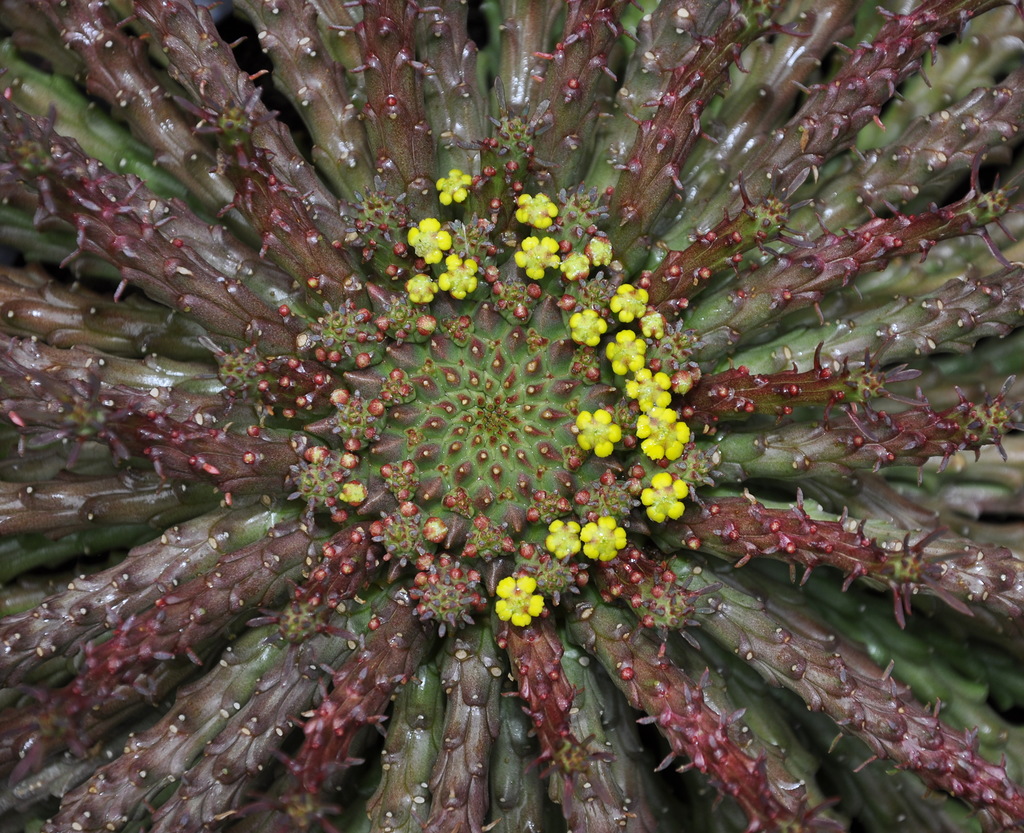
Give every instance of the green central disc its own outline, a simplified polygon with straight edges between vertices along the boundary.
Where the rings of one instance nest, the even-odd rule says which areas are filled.
[[[577,347],[566,336],[559,309],[546,302],[527,326],[509,322],[488,302],[476,308],[471,327],[454,334],[441,328],[425,344],[404,344],[388,350],[394,364],[407,372],[417,394],[414,402],[390,407],[381,438],[370,448],[373,463],[413,461],[419,482],[415,501],[430,514],[452,512],[472,518],[481,515],[520,531],[534,493],[541,490],[551,495],[570,495],[577,487],[575,471],[586,454],[579,449],[572,428],[578,410],[596,408],[615,399],[614,389],[603,385],[585,385],[571,374]]]

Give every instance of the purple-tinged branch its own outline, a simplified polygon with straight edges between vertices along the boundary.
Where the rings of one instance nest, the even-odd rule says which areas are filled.
[[[289,768],[297,780],[294,789],[295,795],[318,792],[323,784],[355,763],[350,754],[353,742],[362,727],[379,724],[393,693],[413,676],[432,641],[415,616],[403,589],[398,589],[374,611],[369,632],[362,646],[333,673],[331,692],[324,699],[304,726],[305,738]]]
[[[934,51],[942,37],[959,33],[971,18],[1002,5],[1020,5],[1018,0],[926,0],[905,15],[890,15],[873,42],[858,45],[833,78],[812,87],[805,103],[785,126],[774,131],[760,145],[758,155],[743,164],[744,180],[752,198],[758,199],[770,193],[786,198],[827,161],[852,147],[861,129],[879,116],[883,105],[891,99],[906,79],[920,71],[925,54]],[[703,216],[714,217],[729,209],[738,209],[735,194],[723,190],[718,199],[710,203]]]
[[[523,708],[531,720],[541,748],[541,753],[536,763],[562,782],[558,800],[567,806],[572,800],[576,779],[585,777],[591,757],[596,753],[590,748],[589,739],[575,738],[568,717],[576,693],[561,670],[562,645],[551,619],[539,619],[522,628],[506,624],[496,633],[499,647],[508,651],[512,672],[518,684],[520,697],[524,702]]]
[[[330,59],[324,36],[337,38],[337,34],[320,32],[317,25],[319,16],[313,3],[294,0],[276,0],[266,3],[247,0],[236,5],[256,27],[260,46],[270,57],[274,65],[272,76],[278,89],[287,96],[306,126],[313,141],[312,158],[317,168],[324,173],[339,196],[352,202],[357,191],[368,189],[372,184],[370,155],[364,129],[350,93],[351,82],[343,65]]]
[[[810,475],[814,477],[848,477],[857,469],[877,470],[892,465],[920,466],[935,458],[944,466],[955,454],[966,451],[978,453],[986,445],[999,446],[1004,435],[1019,427],[1019,409],[1005,404],[1005,392],[977,403],[968,400],[961,391],[959,404],[937,412],[924,401],[911,402],[906,409],[893,413],[868,407],[847,406],[833,411],[823,424],[790,423],[761,432],[736,433],[720,438],[718,448],[723,460],[720,468],[726,480],[737,482],[761,476],[788,478]]]
[[[743,49],[770,28],[769,15],[776,4],[754,0],[742,4],[734,0],[714,32],[702,33],[693,42],[691,49],[678,65],[663,68],[667,80],[651,104],[655,109],[653,115],[639,122],[634,145],[620,164],[621,172],[613,193],[610,211],[612,223],[610,234],[613,245],[628,268],[636,268],[646,260],[646,248],[638,242],[649,232],[675,189],[683,187],[679,177],[686,160],[701,134],[701,116],[713,97],[726,82],[729,70],[738,59]]]
[[[704,297],[687,320],[687,325],[699,331],[704,341],[701,358],[710,361],[721,357],[749,332],[758,331],[771,320],[796,310],[816,306],[830,293],[845,287],[866,272],[883,270],[893,259],[902,256],[925,257],[938,241],[970,235],[987,236],[985,227],[1010,211],[1009,191],[1000,188],[985,194],[972,187],[969,194],[957,202],[912,215],[897,214],[887,218],[875,217],[856,228],[842,233],[826,232],[816,239],[778,257],[773,264],[765,265],[739,277],[738,282]]]
[[[152,606],[167,589],[186,580],[189,575],[205,573],[215,565],[226,545],[242,547],[265,534],[274,523],[274,514],[260,507],[236,506],[232,509],[214,510],[191,521],[172,526],[157,540],[135,547],[121,563],[89,576],[78,576],[64,589],[37,608],[6,618],[0,631],[0,653],[4,657],[0,669],[0,684],[11,686],[21,683],[32,670],[50,658],[71,656],[78,645],[86,643]]]
[[[0,267],[0,317],[5,323],[5,332],[42,339],[54,347],[67,348],[82,346],[113,355],[141,358],[154,352],[173,359],[186,360],[206,359],[210,352],[198,342],[205,331],[189,318],[136,296],[117,302],[81,286],[70,288],[54,281],[38,266],[24,268]]]
[[[742,565],[754,558],[772,558],[805,568],[803,582],[816,567],[831,566],[845,575],[845,588],[862,576],[893,591],[895,613],[901,624],[910,610],[910,598],[920,590],[933,592],[957,611],[970,615],[970,606],[982,603],[1010,619],[1020,619],[1024,605],[1024,589],[1020,580],[1023,573],[1021,562],[1003,547],[980,547],[935,527],[917,532],[893,530],[882,542],[868,534],[864,526],[846,519],[828,520],[810,516],[801,503],[787,510],[767,507],[752,498],[723,497],[687,511],[685,519],[671,524],[658,536],[678,547],[702,548]]]
[[[436,137],[437,170],[445,175],[453,167],[472,174],[475,164],[475,154],[467,149],[471,143],[486,135],[487,108],[477,82],[477,46],[467,32],[466,5],[459,0],[439,0],[422,9],[417,24],[418,57],[431,70],[422,81],[425,109]]]
[[[1018,69],[993,87],[977,88],[965,97],[935,113],[915,119],[900,135],[899,141],[869,152],[850,172],[825,185],[815,204],[821,223],[830,228],[841,228],[855,222],[865,207],[883,214],[887,205],[902,205],[940,199],[971,169],[979,155],[984,155],[987,163],[993,163],[1024,141],[1024,131],[1019,128],[1024,119],[1024,69]]]
[[[387,193],[394,197],[405,193],[409,207],[425,214],[430,213],[436,193],[434,186],[436,176],[435,141],[424,107],[423,78],[424,67],[417,59],[415,43],[417,20],[421,13],[417,5],[399,0],[365,0],[362,4],[364,17],[355,27],[355,35],[361,49],[363,64],[357,69],[362,72],[366,95],[363,114],[375,169],[384,182]]]
[[[704,702],[701,682],[693,680],[667,657],[662,646],[634,621],[632,629],[614,609],[591,596],[591,600],[579,603],[570,622],[570,629],[575,639],[598,658],[605,667],[618,669],[614,680],[632,706],[648,714],[669,742],[673,755],[685,758],[695,767],[709,776],[718,789],[735,799],[747,815],[749,832],[774,830],[786,825],[792,830],[829,829],[828,820],[812,818],[801,797],[779,791],[767,778],[763,759],[752,757],[731,738],[728,726],[739,716],[719,715]]]
[[[711,612],[700,614],[701,628],[724,647],[748,662],[767,680],[796,692],[813,711],[823,711],[845,730],[862,739],[875,755],[917,773],[929,788],[950,793],[977,808],[985,828],[993,831],[1016,826],[1024,815],[1024,790],[1010,778],[1004,766],[991,763],[978,755],[975,733],[953,729],[913,699],[908,690],[879,668],[857,644],[840,637],[816,619],[792,589],[773,583],[768,587],[763,577],[732,570],[714,573],[679,564],[680,573],[689,570],[696,587],[718,580],[723,585],[707,597]]]
[[[589,165],[597,132],[591,124],[597,118],[599,97],[610,94],[615,77],[608,65],[613,47],[623,32],[618,19],[629,4],[628,0],[584,0],[568,4],[563,31],[550,53],[544,55],[543,83],[537,96],[543,110],[533,114],[540,126],[535,143],[537,156],[544,160],[559,160],[551,171],[554,188],[570,187],[578,183]],[[589,134],[591,141],[584,140]]]
[[[193,134],[188,117],[176,108],[165,91],[165,79],[151,66],[145,40],[133,36],[114,19],[106,5],[85,0],[61,3],[50,0],[30,0],[12,4],[24,21],[23,26],[27,31],[35,28],[39,19],[45,20],[57,31],[68,50],[65,55],[75,55],[77,67],[69,76],[83,75],[85,90],[106,102],[115,118],[122,118],[135,137],[153,150],[155,163],[188,186],[188,191],[199,198],[207,211],[214,213],[231,199],[232,188],[225,178],[215,171],[214,148]]]
[[[463,629],[446,643],[444,660],[441,666],[441,683],[447,697],[439,752],[434,763],[429,783],[432,799],[430,809],[423,826],[424,833],[447,833],[458,830],[468,833],[481,833],[489,806],[490,754],[499,731],[499,706],[502,679],[508,671],[503,656],[497,651],[490,628],[483,623]]]
[[[110,173],[98,161],[86,156],[75,141],[55,135],[49,122],[20,112],[5,100],[0,125],[8,140],[1,154],[5,178],[21,181],[38,192],[37,224],[49,216],[74,216],[78,237],[78,252],[94,254],[112,262],[121,272],[124,282],[136,284],[152,298],[175,310],[187,311],[209,331],[244,344],[260,341],[284,351],[294,345],[294,333],[271,306],[245,284],[245,275],[223,274],[190,245],[188,238],[175,235],[173,226],[164,228],[172,218],[194,217],[184,203],[160,199],[138,178]],[[214,233],[206,230],[198,235],[201,241]]]

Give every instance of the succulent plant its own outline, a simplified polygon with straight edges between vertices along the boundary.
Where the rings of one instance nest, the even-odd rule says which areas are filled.
[[[0,270],[0,798],[1,831],[630,831],[994,831],[1022,827],[1024,783],[1024,444],[1013,374],[1024,367],[1024,223],[1014,201],[1024,135],[1024,23],[1020,0],[890,2],[726,0],[236,1],[233,18],[178,0],[0,0],[0,240],[13,254]]]

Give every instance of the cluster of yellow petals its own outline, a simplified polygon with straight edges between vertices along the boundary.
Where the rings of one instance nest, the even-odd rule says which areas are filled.
[[[638,404],[641,413],[637,419],[636,436],[645,455],[658,462],[680,458],[691,433],[671,406],[672,386],[667,374],[646,368],[647,341],[663,339],[667,324],[663,315],[650,306],[646,289],[621,283],[604,310],[585,308],[571,314],[568,324],[572,341],[590,348],[598,347],[609,328],[608,314],[638,329],[619,330],[606,346],[605,354],[616,376],[633,375],[624,382],[625,393]],[[479,262],[452,251],[453,237],[437,218],[427,217],[408,230],[408,243],[426,265],[444,263],[444,270],[435,280],[430,274],[417,273],[405,282],[409,300],[415,304],[429,304],[440,289],[461,300],[476,290]],[[548,270],[558,269],[566,282],[584,281],[594,268],[613,264],[611,241],[597,234],[580,251],[554,237],[531,234],[523,239],[514,254],[514,262],[532,280],[543,280]],[[627,533],[615,517],[605,515],[583,525],[573,520],[556,519],[549,524],[544,546],[558,560],[582,553],[588,558],[601,561],[613,560],[627,544]],[[504,578],[497,584],[495,610],[500,619],[523,628],[544,611],[544,596],[535,592],[538,584],[532,576],[520,575]],[[676,475],[661,469],[639,495],[649,519],[657,523],[681,517],[690,487]],[[574,423],[578,446],[598,457],[609,457],[624,434],[609,410],[580,411]],[[516,220],[540,232],[553,227],[559,215],[559,206],[544,194],[520,194],[516,204]],[[436,182],[440,203],[445,206],[467,201],[474,177],[454,169]]]

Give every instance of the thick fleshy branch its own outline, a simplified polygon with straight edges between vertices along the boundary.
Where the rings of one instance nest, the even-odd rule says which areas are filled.
[[[519,686],[519,695],[524,702],[524,710],[532,721],[541,750],[538,762],[554,778],[562,778],[562,789],[553,788],[553,793],[562,804],[568,806],[572,800],[575,779],[585,777],[593,752],[587,739],[579,739],[573,734],[569,719],[575,692],[561,670],[562,645],[551,618],[536,620],[523,628],[506,624],[497,633],[498,645],[508,651],[513,674]]]
[[[304,726],[305,739],[288,767],[299,782],[293,787],[296,793],[317,793],[325,783],[356,762],[349,756],[353,741],[362,727],[378,724],[394,692],[411,678],[432,641],[413,613],[413,608],[403,589],[399,588],[374,609],[369,631],[360,648],[333,673],[331,692],[324,699]]]
[[[766,246],[779,240],[790,212],[790,205],[769,196],[756,203],[750,201],[741,188],[744,201],[742,209],[732,216],[726,216],[709,230],[695,233],[689,246],[680,250],[670,250],[653,270],[643,273],[640,285],[648,288],[651,303],[655,305],[667,304],[673,309],[686,309],[694,297],[701,292],[714,275],[725,269],[738,270],[748,252],[763,251]]]
[[[247,432],[204,425],[195,421],[178,420],[148,408],[144,399],[134,408],[116,413],[105,421],[105,430],[116,453],[149,458],[160,477],[182,483],[191,481],[210,482],[224,495],[277,494],[284,489],[286,472],[299,461],[299,456],[287,433],[252,427]]]
[[[201,200],[207,211],[214,213],[230,201],[233,189],[228,181],[215,169],[215,149],[193,133],[189,120],[164,92],[165,80],[149,61],[146,40],[132,35],[128,28],[120,26],[108,5],[81,0],[61,4],[50,0],[5,0],[4,8],[19,19],[26,30],[34,29],[40,17],[59,32],[68,56],[75,55],[76,70],[65,74],[82,76],[87,92],[105,101],[112,115],[123,120],[133,132],[134,137],[153,150],[153,161],[182,183]]]
[[[490,13],[491,30],[501,34],[496,77],[500,79],[503,101],[499,100],[513,115],[524,116],[536,93],[536,88],[543,75],[544,59],[538,56],[545,53],[556,39],[554,27],[561,9],[560,5],[532,0],[502,0],[497,3],[484,5],[484,10]]]
[[[555,188],[574,187],[590,164],[598,131],[592,128],[598,113],[599,97],[609,95],[616,79],[609,66],[609,59],[615,43],[624,33],[619,20],[629,0],[583,0],[568,4],[563,30],[551,53],[542,55],[547,62],[543,72],[543,83],[537,97],[543,112],[532,113],[540,128],[534,142],[538,159],[552,163],[551,174]]]
[[[679,411],[681,419],[712,425],[724,421],[749,418],[752,414],[767,414],[781,417],[791,415],[795,407],[811,405],[823,406],[829,414],[834,406],[848,402],[863,401],[866,388],[874,382],[879,385],[892,379],[886,375],[878,376],[872,373],[869,364],[857,365],[852,370],[847,362],[838,371],[822,363],[816,354],[813,368],[806,371],[784,370],[769,374],[752,373],[745,364],[716,373],[703,375],[687,394]]]
[[[287,96],[308,129],[313,142],[312,157],[316,167],[324,173],[341,198],[353,201],[356,192],[372,186],[372,167],[364,129],[351,96],[351,80],[342,64],[330,60],[328,47],[323,38],[333,35],[318,28],[319,15],[314,3],[280,0],[257,2],[246,0],[236,5],[254,23],[261,48],[271,57],[274,64],[272,76],[278,89]]]
[[[288,577],[295,577],[309,556],[313,543],[308,532],[296,523],[272,529],[267,538],[220,557],[212,570],[166,589],[148,610],[130,616],[117,627],[110,639],[87,648],[83,668],[73,682],[62,692],[69,716],[88,712],[92,705],[116,696],[129,699],[149,696],[148,676],[156,666],[177,657],[187,657],[198,664],[198,651],[209,640],[230,632],[231,624],[247,613],[272,604],[286,595]]]
[[[609,233],[615,250],[628,268],[636,268],[647,258],[646,246],[637,243],[649,231],[676,189],[681,189],[680,173],[687,157],[701,135],[701,116],[713,97],[727,81],[729,70],[738,60],[743,49],[771,27],[769,16],[777,4],[760,0],[741,2],[733,0],[713,30],[696,34],[687,53],[677,65],[661,68],[667,80],[653,101],[654,113],[639,122],[634,144],[620,164],[621,172],[613,193],[610,209],[612,225]]]
[[[364,17],[355,27],[355,35],[361,49],[363,64],[357,69],[362,72],[367,97],[363,113],[374,165],[385,184],[385,190],[394,198],[404,193],[408,206],[428,215],[436,204],[434,184],[437,175],[434,149],[435,141],[424,107],[422,65],[416,60],[416,35],[417,19],[421,13],[418,5],[400,0],[366,0],[362,4]]]
[[[647,632],[623,622],[619,611],[591,596],[577,605],[569,624],[573,636],[608,669],[614,669],[613,679],[633,707],[647,713],[669,742],[673,755],[687,758],[690,764],[709,776],[716,787],[737,801],[747,815],[749,832],[774,830],[784,825],[793,830],[827,829],[829,823],[823,819],[815,820],[805,805],[802,796],[781,792],[767,778],[763,759],[752,757],[730,737],[729,726],[738,716],[722,715],[711,709],[704,700],[701,682],[693,680],[667,657],[658,642]]]
[[[324,186],[296,146],[290,133],[260,101],[260,93],[251,78],[238,66],[206,10],[189,3],[138,1],[134,8],[140,22],[170,57],[169,74],[190,94],[191,102],[181,101],[182,107],[201,120],[197,130],[214,134],[222,151],[217,160],[236,189],[231,206],[237,209],[260,238],[265,253],[293,277],[307,294],[323,294],[330,303],[339,303],[348,295],[360,292],[361,286],[339,245],[346,233],[337,198]]]
[[[980,154],[985,154],[986,161],[993,161],[995,156],[1008,153],[1024,139],[1019,126],[1024,119],[1024,69],[1018,69],[995,86],[978,88],[955,104],[946,104],[940,111],[916,119],[900,134],[897,142],[869,152],[850,172],[825,185],[815,202],[822,223],[831,229],[848,226],[861,216],[865,206],[881,212],[889,204],[899,205],[942,197],[948,189],[955,187],[957,178],[969,172]],[[971,39],[979,38],[972,26]]]
[[[88,530],[96,525],[145,524],[157,530],[170,523],[191,518],[216,504],[217,496],[207,488],[188,489],[171,485],[150,472],[124,471],[106,478],[86,477],[69,474],[54,480],[29,483],[0,483],[0,535],[37,533],[55,536]]]
[[[856,410],[851,407],[834,410],[822,424],[789,423],[763,432],[736,433],[721,437],[718,448],[723,461],[719,468],[726,480],[740,481],[763,476],[787,479],[809,475],[816,477],[845,477],[860,469],[876,470],[893,465],[920,466],[935,458],[943,468],[954,455],[965,451],[978,453],[986,445],[999,445],[1004,435],[1019,427],[1019,413],[1004,402],[1009,382],[1000,393],[981,402],[971,402],[961,391],[959,405],[936,412],[925,402],[915,402],[904,410],[893,413],[866,407]]]
[[[902,256],[925,256],[938,241],[968,235],[986,235],[985,226],[1005,215],[1010,209],[1010,192],[1003,188],[985,193],[973,188],[964,198],[947,206],[935,207],[914,215],[896,214],[888,218],[875,217],[854,229],[840,233],[827,232],[815,240],[779,256],[774,262],[739,278],[736,284],[704,296],[687,319],[687,325],[701,333],[703,341],[700,358],[708,361],[720,358],[751,332],[760,332],[763,325],[788,313],[819,304],[827,294],[843,288],[867,272],[883,270],[894,258]]]
[[[905,294],[863,310],[844,315],[842,320],[826,332],[815,324],[789,328],[785,335],[764,345],[743,350],[738,358],[763,372],[772,372],[808,362],[817,354],[839,359],[878,348],[880,338],[885,340],[885,362],[898,362],[939,352],[977,353],[979,342],[991,337],[1003,338],[1013,332],[1024,313],[1024,268],[1012,265],[983,276],[956,265],[957,275],[935,290],[915,295]]]
[[[113,355],[141,358],[154,352],[173,359],[186,360],[206,359],[210,351],[198,341],[205,331],[188,317],[135,296],[117,302],[81,286],[69,287],[56,281],[39,266],[24,268],[0,267],[0,329],[11,335],[36,337],[55,347],[64,348],[82,346]]]
[[[201,680],[182,690],[166,715],[153,726],[130,737],[124,754],[106,765],[65,797],[61,810],[43,829],[48,833],[73,829],[89,833],[108,831],[131,818],[139,804],[160,803],[148,828],[152,833],[178,833],[195,825],[215,826],[224,814],[245,803],[262,767],[260,763],[280,747],[299,714],[313,702],[319,680],[318,666],[340,660],[348,649],[344,641],[325,634],[295,647],[274,639],[269,629],[247,633],[232,646]],[[166,798],[161,794],[180,778],[177,788]]]
[[[688,508],[684,519],[659,528],[656,535],[668,545],[702,549],[737,562],[740,567],[752,558],[772,558],[805,568],[805,578],[819,566],[833,566],[845,576],[845,587],[862,576],[893,591],[897,619],[902,623],[909,612],[911,597],[919,590],[931,591],[961,613],[970,613],[969,605],[981,604],[1011,619],[1020,619],[1024,605],[1024,566],[1006,547],[980,546],[933,526],[913,531],[894,527],[884,539],[872,535],[862,523],[856,523],[845,517],[834,520],[812,517],[800,503],[789,509],[768,508],[751,497],[720,497],[699,507]]]
[[[436,666],[426,665],[398,691],[388,720],[384,745],[380,754],[382,777],[375,792],[367,801],[366,812],[374,829],[396,831],[415,830],[419,825],[425,803],[430,799],[429,779],[433,764],[442,747],[441,737],[444,694]]]
[[[38,190],[37,225],[50,216],[74,216],[78,237],[78,251],[104,257],[118,268],[125,282],[132,283],[169,308],[189,313],[209,332],[246,344],[262,341],[284,351],[294,344],[294,330],[282,321],[281,315],[246,285],[246,274],[222,273],[200,254],[206,247],[194,249],[188,240],[163,227],[173,218],[191,218],[195,224],[202,224],[183,203],[161,199],[135,177],[111,173],[96,160],[86,156],[75,141],[58,136],[49,123],[16,110],[9,102],[2,101],[0,127],[8,139],[0,149],[3,174]],[[199,239],[211,237],[208,229]]]
[[[571,642],[566,635],[562,669],[568,681],[577,691],[570,721],[577,736],[590,738],[591,745],[605,754],[591,759],[586,779],[576,779],[572,804],[565,811],[571,833],[655,833],[674,828],[685,812],[680,797],[670,793],[657,770],[656,752],[641,741],[635,721],[635,713],[626,706],[604,668]]]
[[[474,171],[476,154],[466,148],[469,143],[478,141],[487,135],[485,98],[478,87],[477,72],[477,45],[469,36],[467,26],[467,5],[458,0],[441,0],[429,4],[423,9],[417,23],[417,46],[419,59],[433,71],[422,79],[425,109],[436,138],[437,170],[446,176],[452,166],[470,174]]]
[[[260,507],[237,506],[232,509],[217,509],[193,520],[170,527],[160,538],[133,548],[120,564],[88,576],[79,576],[66,588],[37,607],[5,618],[0,629],[0,685],[13,686],[22,682],[34,667],[54,656],[70,657],[77,648],[152,606],[167,588],[186,580],[189,575],[206,573],[215,564],[227,542],[240,548],[261,537],[272,527],[277,514]]]
[[[446,641],[445,656],[441,668],[441,683],[447,696],[440,750],[434,763],[429,784],[432,797],[430,810],[423,827],[424,833],[448,833],[457,829],[468,833],[482,833],[490,801],[489,792],[491,757],[494,740],[504,728],[499,722],[499,705],[502,681],[507,667],[496,647],[490,627],[482,622],[463,629]]]
[[[1014,827],[1024,815],[1024,789],[1010,778],[1004,765],[990,763],[978,754],[975,733],[953,729],[914,699],[908,690],[875,664],[861,646],[841,637],[817,619],[793,590],[777,583],[768,584],[763,577],[731,570],[714,573],[705,568],[689,570],[696,587],[718,580],[723,584],[707,597],[708,612],[699,614],[702,630],[752,665],[767,680],[796,692],[812,711],[823,711],[845,730],[862,739],[876,756],[892,760],[899,767],[913,771],[932,789],[950,793],[976,809],[987,827],[996,830]],[[679,562],[678,571],[685,573],[688,565]]]
[[[935,50],[941,38],[960,32],[969,20],[989,10],[1006,4],[1008,0],[925,0],[908,13],[900,15],[885,13],[887,20],[872,43],[859,43],[831,79],[813,86],[799,111],[783,126],[765,136],[753,158],[745,161],[742,168],[744,182],[754,200],[771,193],[785,199],[828,160],[850,148],[864,126],[878,117],[884,104],[890,100],[906,79],[919,72],[926,54]],[[722,188],[718,196],[701,215],[709,219],[721,216],[724,211],[738,209],[736,194]]]

